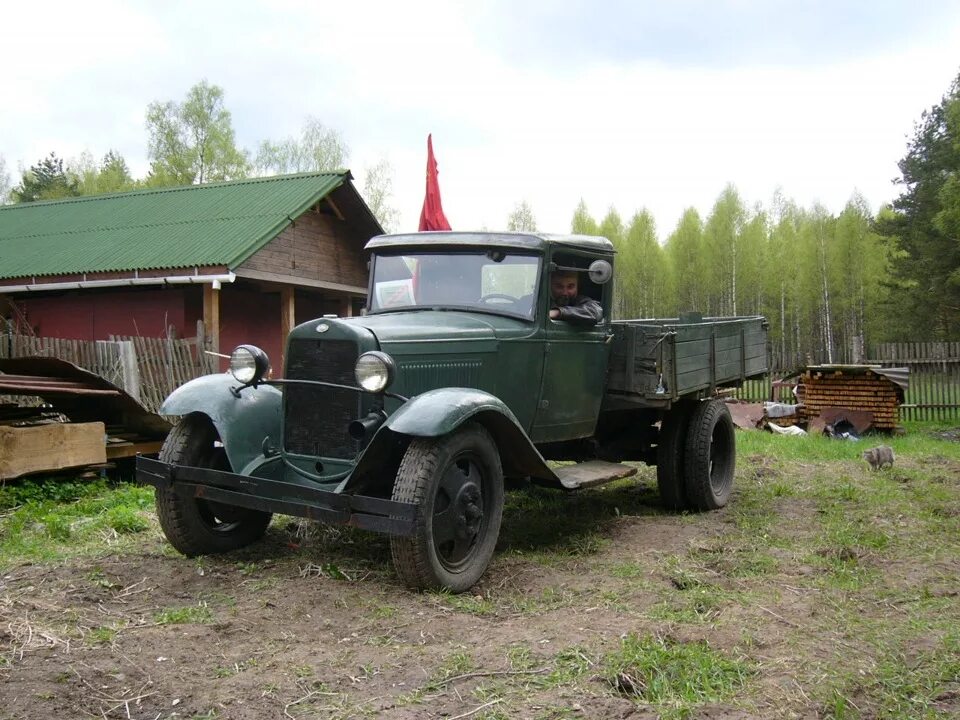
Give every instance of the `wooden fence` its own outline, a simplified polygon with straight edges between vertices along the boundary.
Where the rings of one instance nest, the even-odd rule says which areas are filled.
[[[148,338],[136,336],[112,336],[109,341],[85,341],[6,334],[0,334],[0,358],[38,355],[61,358],[100,375],[141,401],[144,406],[153,411],[159,408],[164,398],[178,386],[200,375],[217,372],[218,366],[216,357],[205,352],[206,345],[202,322],[198,322],[196,338],[175,339],[172,335],[165,338]],[[867,363],[891,367],[909,367],[910,385],[900,410],[900,419],[941,420],[960,420],[960,342],[939,343],[892,343],[876,345]],[[782,368],[774,367],[769,375],[758,380],[748,380],[736,394],[740,399],[756,402],[772,399],[773,383],[798,367]],[[808,365],[826,362],[816,353],[807,354]],[[775,399],[789,403],[792,399],[784,388]]]
[[[869,362],[890,367],[908,367],[910,371],[910,380],[904,403],[901,407],[901,419],[951,420],[960,418],[960,342],[932,342],[928,343],[886,343],[877,346]]]
[[[878,344],[864,364],[874,364],[886,367],[908,367],[910,372],[909,385],[903,404],[900,408],[900,420],[960,420],[960,342],[926,343],[894,343]],[[785,389],[774,398],[773,383],[797,368],[784,368],[772,367],[770,375],[758,380],[748,380],[736,395],[741,399],[757,402],[773,399],[785,402],[792,402]],[[811,358],[811,364],[826,362],[824,360]]]
[[[148,338],[136,336],[111,336],[109,341],[86,341],[7,334],[0,334],[0,358],[10,358],[36,356],[57,357],[97,374],[126,391],[154,413],[158,410],[164,398],[178,386],[200,375],[217,372],[216,357],[204,352],[206,345],[201,323],[198,323],[198,336],[193,338]]]
[[[0,358],[15,358],[36,356],[47,357],[54,357],[66,360],[99,375],[113,384],[123,388],[134,397],[140,397],[137,382],[136,361],[131,344],[106,341],[87,342],[74,339],[46,338],[13,334],[2,334],[0,338]]]

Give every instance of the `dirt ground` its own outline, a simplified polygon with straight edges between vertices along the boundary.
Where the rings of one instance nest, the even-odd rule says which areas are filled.
[[[10,569],[0,582],[0,718],[328,718],[351,717],[430,718],[653,718],[664,710],[629,699],[605,679],[603,662],[627,633],[651,634],[749,656],[755,668],[747,692],[731,702],[700,705],[691,716],[711,718],[831,716],[816,688],[843,655],[852,669],[869,650],[836,619],[850,608],[823,602],[825,592],[805,554],[771,545],[772,567],[757,576],[745,571],[751,549],[737,541],[750,498],[736,496],[724,511],[694,515],[670,515],[660,509],[653,472],[647,468],[638,483],[586,491],[569,499],[575,541],[567,527],[561,539],[553,516],[530,521],[530,508],[508,510],[498,551],[483,581],[468,595],[416,594],[399,586],[391,567],[388,540],[354,531],[309,530],[285,519],[274,522],[265,541],[239,554],[190,560],[172,552],[155,529],[142,534],[140,551]],[[798,496],[772,501],[777,533],[802,538],[814,534],[818,505]],[[928,592],[949,597],[958,558],[946,556],[923,571]],[[883,560],[884,588],[908,594],[918,569],[889,556]],[[756,456],[740,461],[737,486],[771,482],[781,474]],[[691,556],[699,558],[694,568],[720,602],[693,603],[682,565]],[[960,717],[960,692],[937,699],[939,712]],[[910,609],[893,601],[890,607],[873,607],[876,617],[901,616]],[[960,463],[944,460],[943,477],[960,476]],[[575,512],[591,517],[590,527],[577,526]],[[859,559],[865,567],[882,562],[866,554]],[[692,619],[684,622],[682,612],[693,607]]]

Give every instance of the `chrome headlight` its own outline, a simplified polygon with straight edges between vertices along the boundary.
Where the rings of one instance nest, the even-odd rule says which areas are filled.
[[[245,386],[259,384],[269,371],[270,365],[268,355],[261,349],[252,345],[240,345],[231,353],[229,369],[234,378]]]
[[[369,392],[374,393],[382,392],[392,383],[395,376],[395,364],[392,358],[385,353],[378,351],[370,351],[359,356],[355,368],[355,377],[360,387]]]

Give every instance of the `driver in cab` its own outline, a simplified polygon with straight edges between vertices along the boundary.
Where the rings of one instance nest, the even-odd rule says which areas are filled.
[[[595,299],[579,294],[579,280],[577,272],[568,270],[555,270],[551,275],[550,281],[551,295],[551,308],[549,312],[550,319],[564,321],[574,325],[587,326],[593,326],[602,320],[602,307]]]

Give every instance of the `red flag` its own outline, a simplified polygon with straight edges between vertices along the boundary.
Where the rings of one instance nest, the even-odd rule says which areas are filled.
[[[426,179],[426,193],[420,218],[419,231],[442,230],[452,230],[443,212],[438,181],[438,173],[432,145],[432,135],[428,134],[427,148],[428,148]]]

